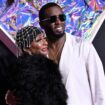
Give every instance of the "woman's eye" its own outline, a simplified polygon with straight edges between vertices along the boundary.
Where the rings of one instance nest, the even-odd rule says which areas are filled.
[[[37,39],[36,42],[38,42],[42,41],[42,39]]]
[[[39,38],[34,41],[39,42],[40,42],[47,39],[45,38],[47,37],[42,37],[44,38]]]

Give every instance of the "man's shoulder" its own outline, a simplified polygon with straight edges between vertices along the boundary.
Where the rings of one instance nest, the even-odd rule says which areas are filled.
[[[88,41],[84,40],[80,37],[72,35],[68,33],[66,33],[66,45],[70,47],[71,49],[72,47],[73,52],[79,53],[81,55],[85,55],[83,54],[88,55],[89,52],[92,48],[93,50],[93,46],[92,43],[91,43]]]
[[[66,33],[66,40],[69,41],[71,42],[69,43],[75,43],[76,46],[76,44],[79,45],[77,44],[84,46],[91,46],[92,44],[92,43],[86,40],[85,40],[78,36],[73,35],[69,33]]]
[[[70,34],[71,33],[66,33],[66,36],[67,40],[71,40],[72,42],[81,43],[83,41],[81,37]]]

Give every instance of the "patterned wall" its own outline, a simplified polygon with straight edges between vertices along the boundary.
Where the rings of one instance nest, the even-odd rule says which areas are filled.
[[[0,0],[0,26],[4,28],[10,35],[14,40],[16,35],[17,30],[18,30],[25,26],[32,25],[39,27],[40,27],[38,21],[38,12],[42,5],[46,4],[48,2],[55,2],[62,6],[67,17],[66,24],[66,31],[72,34],[73,35],[79,36],[84,39],[89,39],[91,38],[91,34],[92,28],[94,25],[96,21],[98,16],[101,14],[105,7],[105,0],[27,0],[29,1],[21,0],[15,0],[13,4],[8,7],[7,8],[6,1],[7,0]]]

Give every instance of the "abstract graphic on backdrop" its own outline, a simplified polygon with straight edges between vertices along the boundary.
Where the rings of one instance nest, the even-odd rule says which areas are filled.
[[[21,29],[21,28],[29,25],[33,25],[39,27],[38,13],[41,6],[47,3],[48,2],[55,2],[57,3],[63,8],[67,18],[66,21],[66,31],[72,34],[73,35],[79,36],[83,38],[84,39],[91,37],[91,27],[93,27],[96,20],[99,15],[101,14],[105,7],[105,0],[14,0],[14,3],[7,7],[6,2],[8,1],[4,0],[0,0],[0,26],[2,26],[15,40],[17,30]]]

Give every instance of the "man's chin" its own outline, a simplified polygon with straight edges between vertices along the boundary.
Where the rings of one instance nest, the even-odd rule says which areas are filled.
[[[55,33],[57,35],[64,34],[64,31],[60,30],[56,30]]]
[[[64,36],[66,34],[63,32],[54,32],[50,33],[47,33],[48,37],[47,35],[48,40],[53,41],[55,41]]]
[[[64,34],[64,32],[56,32],[55,35],[58,39],[59,38],[63,36]]]

